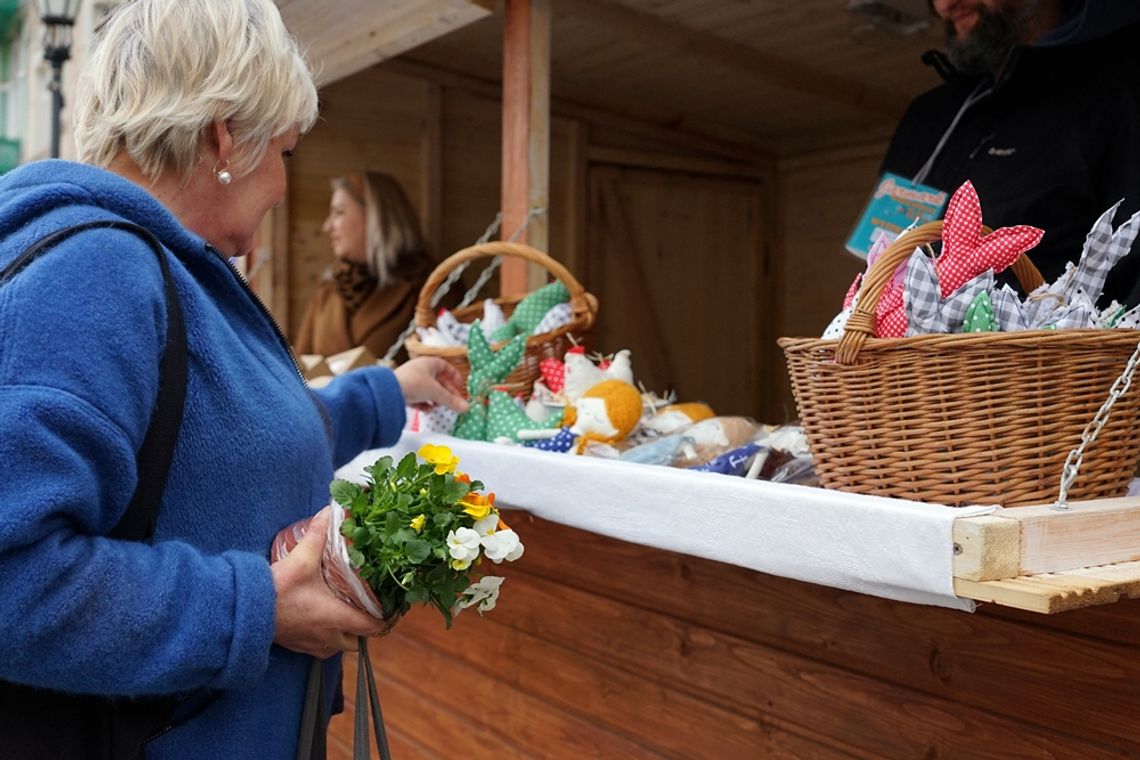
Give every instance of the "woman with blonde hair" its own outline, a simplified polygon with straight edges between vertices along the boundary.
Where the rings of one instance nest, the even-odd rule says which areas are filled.
[[[383,358],[412,319],[418,294],[432,267],[415,212],[398,182],[388,174],[370,171],[333,178],[329,214],[321,228],[328,237],[337,260],[310,300],[294,344],[297,353],[330,355],[363,345],[375,356]]]
[[[248,252],[264,213],[284,198],[287,159],[318,114],[311,73],[271,0],[129,0],[116,9],[100,29],[76,104],[79,163],[51,160],[23,166],[0,179],[0,573],[0,758],[33,758],[293,758],[298,750],[307,683],[339,677],[339,653],[384,625],[335,598],[323,582],[319,566],[328,516],[320,514],[298,549],[272,567],[266,557],[276,531],[326,505],[334,468],[364,449],[393,444],[401,433],[405,404],[440,402],[462,410],[458,375],[442,362],[410,362],[394,372],[377,366],[346,374],[318,392],[308,389],[275,322],[228,261]],[[312,693],[315,715],[328,714],[336,693]]]

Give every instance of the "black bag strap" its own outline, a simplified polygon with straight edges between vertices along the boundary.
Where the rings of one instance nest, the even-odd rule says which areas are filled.
[[[305,700],[303,705],[300,730],[295,760],[327,760],[327,727],[329,718],[325,698],[324,662],[313,657],[308,677]]]
[[[141,760],[145,757],[144,742],[172,727],[175,708],[182,708],[184,720],[207,707],[213,696],[209,691],[196,693],[189,698],[178,696],[116,701],[96,697],[58,694],[0,682],[0,703],[12,705],[8,720],[19,721],[19,730],[8,731],[6,751],[20,757],[42,757],[46,746],[51,746],[56,757],[94,757],[118,760]],[[40,256],[73,235],[92,229],[120,229],[143,239],[157,256],[163,278],[167,317],[167,334],[159,369],[159,388],[149,426],[136,456],[137,483],[128,507],[108,536],[125,540],[148,541],[152,536],[182,422],[188,374],[188,351],[183,313],[164,248],[151,232],[136,224],[119,220],[101,220],[75,224],[44,236],[25,250],[0,273],[0,286],[12,279]],[[74,727],[60,721],[60,715],[84,716]]]
[[[160,367],[160,385],[149,427],[136,457],[138,479],[135,491],[123,516],[110,533],[110,537],[128,540],[146,540],[152,537],[160,500],[164,490],[182,420],[186,390],[188,362],[185,327],[181,305],[163,246],[151,232],[136,224],[120,220],[97,220],[67,227],[42,237],[20,254],[0,275],[0,287],[41,255],[65,240],[83,231],[94,229],[119,229],[134,234],[144,240],[156,255],[162,272],[167,310],[167,335]]]
[[[356,698],[355,702],[354,751],[354,760],[370,760],[368,728],[368,716],[365,705],[366,700],[371,708],[372,727],[375,733],[378,750],[381,760],[391,760],[390,750],[388,744],[375,677],[368,652],[366,637],[358,637],[358,665]],[[367,693],[363,687],[366,681]]]

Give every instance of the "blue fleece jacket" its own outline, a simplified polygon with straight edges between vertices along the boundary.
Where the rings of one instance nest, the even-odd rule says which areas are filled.
[[[141,239],[120,230],[87,231],[65,241],[0,288],[0,639],[0,679],[61,690],[118,695],[139,695],[208,688],[223,692],[202,714],[151,743],[149,758],[293,758],[309,658],[273,645],[275,596],[266,553],[277,530],[325,506],[333,470],[363,449],[395,443],[404,424],[403,399],[392,372],[378,367],[347,374],[319,392],[307,389],[270,318],[223,257],[180,223],[146,191],[106,171],[69,162],[46,161],[19,168],[0,179],[0,269],[35,240],[52,230],[90,219],[125,219],[150,229],[165,246],[187,323],[189,375],[183,422],[152,545],[104,538],[123,513],[136,485],[135,459],[155,402],[167,323],[162,277],[155,255]]]

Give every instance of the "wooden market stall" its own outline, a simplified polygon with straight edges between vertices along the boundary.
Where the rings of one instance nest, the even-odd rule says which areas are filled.
[[[962,595],[1033,606],[1050,598],[1055,608],[1028,612],[1007,606],[981,605],[975,613],[899,601],[781,577],[794,563],[773,553],[765,536],[755,536],[756,560],[768,572],[612,537],[635,534],[639,516],[655,512],[673,517],[678,535],[723,513],[727,494],[751,491],[756,520],[736,519],[718,527],[725,532],[791,519],[795,528],[827,545],[829,522],[815,534],[810,514],[798,518],[790,504],[817,490],[676,471],[646,499],[593,500],[577,507],[515,472],[524,459],[555,481],[590,463],[545,453],[512,450],[504,465],[488,443],[455,445],[464,465],[502,488],[501,498],[515,504],[531,495],[534,513],[512,512],[508,519],[527,545],[523,559],[500,571],[507,577],[498,606],[482,618],[464,613],[449,632],[432,609],[415,610],[372,649],[395,758],[444,757],[460,744],[471,757],[675,757],[694,758],[809,757],[993,757],[1080,758],[1133,756],[1140,751],[1140,721],[1135,712],[1139,671],[1132,652],[1140,624],[1136,565],[1009,581],[970,581],[1052,568],[1077,567],[1091,557],[1136,558],[1140,500],[1130,499],[1065,513],[1026,508],[953,520],[955,590]],[[879,537],[855,529],[875,521],[870,497],[848,497],[853,543],[820,559],[840,566],[854,554],[890,550]],[[688,500],[689,520],[669,500],[680,482],[711,479],[707,500]],[[337,718],[333,736],[347,744],[350,720]],[[638,479],[647,466],[613,463]],[[419,441],[409,440],[396,451],[414,450]]]
[[[338,27],[305,2],[280,0],[285,20],[330,60],[322,89],[322,118],[291,164],[289,198],[265,225],[261,288],[283,324],[295,329],[306,299],[329,261],[319,230],[328,204],[328,177],[366,166],[392,172],[410,193],[438,259],[470,244],[503,209],[505,238],[536,203],[547,210],[528,234],[586,283],[603,305],[593,340],[608,350],[630,346],[645,383],[773,423],[796,414],[775,337],[819,334],[860,264],[841,247],[873,181],[889,134],[910,97],[935,83],[917,56],[938,42],[937,29],[921,27],[925,1],[748,3],[582,0],[418,3],[424,22],[409,12],[364,24],[359,2]],[[447,632],[431,610],[416,609],[373,649],[394,757],[727,757],[1122,757],[1140,755],[1139,668],[1131,650],[1140,633],[1130,527],[1061,568],[1021,545],[1022,523],[1003,514],[957,519],[953,541],[961,550],[946,581],[962,597],[986,600],[975,613],[899,601],[620,538],[621,532],[581,528],[573,518],[548,514],[522,490],[510,499],[528,553],[510,569],[500,606],[484,618],[466,614]],[[507,61],[513,6],[539,10],[525,19],[538,47],[525,45],[525,64]],[[334,719],[331,757],[350,757],[351,720]],[[371,44],[394,23],[405,32],[400,47]],[[505,121],[527,121],[525,141],[504,140]],[[1112,556],[1116,571],[1082,571],[1092,556]],[[527,97],[505,117],[504,98],[513,86]],[[602,503],[620,526],[628,503]],[[879,17],[842,6],[897,9]],[[535,279],[504,274],[508,290]],[[1119,513],[1093,520],[1111,532]],[[1046,577],[1008,581],[1028,569]]]

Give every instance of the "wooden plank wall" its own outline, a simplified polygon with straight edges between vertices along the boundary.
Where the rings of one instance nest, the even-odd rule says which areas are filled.
[[[977,757],[1092,758],[1134,756],[1140,752],[1140,664],[1133,652],[1140,633],[1140,601],[1084,610],[1050,618],[983,608],[976,614],[899,603],[769,576],[728,565],[638,546],[517,514],[509,518],[527,545],[526,556],[508,569],[498,608],[482,618],[465,612],[449,632],[431,610],[416,610],[372,648],[395,759],[464,757],[621,758],[895,758]],[[348,758],[350,718],[334,719],[331,758]]]
[[[364,166],[389,171],[401,181],[419,211],[437,260],[474,242],[492,220],[499,206],[500,158],[500,109],[497,88],[402,61],[368,69],[321,90],[322,117],[290,163],[290,189],[285,211],[276,215],[287,230],[288,254],[275,257],[279,287],[270,300],[282,324],[295,331],[309,297],[332,260],[320,227],[328,210],[328,177]],[[838,309],[844,292],[861,264],[841,248],[873,184],[886,143],[879,141],[851,148],[780,158],[771,174],[769,208],[764,213],[772,272],[764,276],[765,295],[758,303],[760,325],[754,330],[766,343],[748,363],[760,361],[761,397],[750,409],[726,409],[732,413],[748,411],[769,422],[783,422],[796,416],[781,353],[772,345],[775,336],[818,334]],[[587,189],[590,166],[624,166],[687,172],[695,176],[762,177],[753,157],[734,166],[721,145],[694,139],[686,149],[684,136],[647,128],[628,118],[565,108],[551,122],[550,253],[580,275],[589,257],[586,250],[590,237]],[[741,251],[740,256],[757,256],[755,251]]]
[[[778,336],[818,336],[841,308],[844,295],[856,274],[865,268],[865,263],[847,252],[843,247],[878,177],[878,168],[887,147],[884,140],[853,147],[810,153],[782,159],[778,162],[776,240],[774,304],[770,311],[776,322],[774,334]],[[769,405],[775,422],[789,420],[797,416],[782,353],[777,347],[770,386],[775,391]]]

